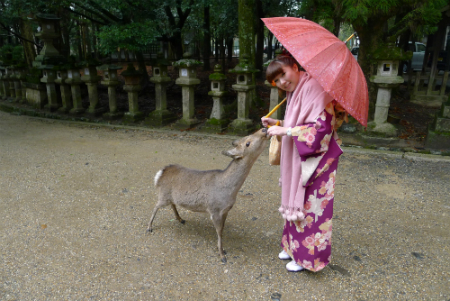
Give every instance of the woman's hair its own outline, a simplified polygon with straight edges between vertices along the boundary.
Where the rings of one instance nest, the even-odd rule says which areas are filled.
[[[279,74],[283,73],[282,67],[284,66],[288,66],[292,67],[297,64],[298,70],[303,70],[299,64],[292,56],[286,55],[279,55],[270,63],[266,70],[266,78],[269,83],[273,83],[272,82]]]

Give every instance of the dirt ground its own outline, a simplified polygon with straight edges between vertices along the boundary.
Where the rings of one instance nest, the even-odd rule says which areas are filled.
[[[161,210],[155,220],[153,233],[146,234],[147,223],[156,201],[153,185],[154,174],[165,165],[175,163],[198,169],[225,168],[231,159],[220,154],[229,148],[234,137],[126,127],[121,128],[83,123],[56,121],[0,113],[0,300],[373,300],[450,300],[450,219],[450,201],[450,162],[448,157],[346,148],[340,162],[335,190],[332,263],[319,273],[304,272],[288,273],[283,262],[278,259],[283,222],[278,212],[280,193],[278,182],[279,167],[269,167],[267,149],[259,158],[239,193],[236,204],[229,214],[223,236],[224,247],[227,251],[228,263],[222,265],[217,250],[217,235],[208,216],[180,209],[180,214],[187,222],[183,225],[177,222],[170,209]]]

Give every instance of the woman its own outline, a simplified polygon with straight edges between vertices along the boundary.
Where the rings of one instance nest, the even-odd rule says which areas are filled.
[[[293,259],[285,266],[290,271],[299,271],[305,269],[312,271],[318,271],[324,268],[331,260],[331,236],[335,178],[339,157],[342,153],[336,132],[336,119],[335,110],[338,106],[331,96],[325,92],[318,82],[306,72],[302,71],[294,58],[285,55],[276,58],[268,67],[266,73],[267,80],[279,88],[287,92],[287,101],[285,119],[281,121],[265,117],[261,118],[263,126],[271,126],[268,130],[269,135],[282,136],[280,171],[281,171],[280,184],[282,188],[282,203],[279,210],[285,220],[281,245],[283,249],[279,255],[279,259]]]

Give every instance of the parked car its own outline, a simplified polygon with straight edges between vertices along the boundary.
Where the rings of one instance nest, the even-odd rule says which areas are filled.
[[[413,46],[412,42],[409,42],[408,51],[412,51],[413,52],[413,56],[411,62],[411,66],[414,71],[420,71],[422,67],[425,54],[426,45],[417,41]],[[352,56],[353,55],[358,60],[359,46],[356,46],[351,49]],[[407,72],[408,66],[407,62],[405,62],[403,69],[404,72]]]
[[[414,46],[411,40],[408,45],[408,51],[412,51],[413,52],[413,56],[411,62],[411,67],[413,71],[420,71],[422,68],[425,54],[426,46],[425,44],[419,42],[415,42]],[[407,72],[408,70],[408,62],[406,61],[403,68],[403,72]]]
[[[351,50],[352,55],[354,56],[356,60],[358,59],[359,47],[360,46],[354,46]]]

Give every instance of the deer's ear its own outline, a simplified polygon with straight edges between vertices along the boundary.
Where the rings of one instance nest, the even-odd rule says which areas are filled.
[[[240,144],[240,141],[244,138],[239,138],[241,139],[237,139],[232,142],[232,145],[236,147]]]
[[[234,159],[242,158],[243,156],[243,154],[242,150],[238,150],[237,148],[234,148],[227,151],[223,151],[222,154],[233,158]]]

